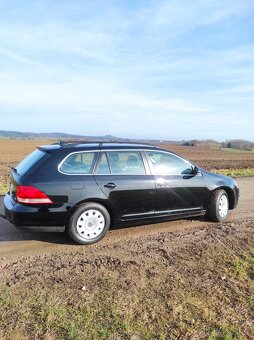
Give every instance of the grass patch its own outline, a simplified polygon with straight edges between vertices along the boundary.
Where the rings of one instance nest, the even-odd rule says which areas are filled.
[[[250,153],[254,152],[254,148],[253,150],[245,150],[234,148],[222,148],[220,149],[227,152],[236,153]]]
[[[209,335],[208,340],[244,340],[244,338],[240,333],[238,328],[232,325],[229,326],[229,325],[223,323],[219,323],[215,325],[214,326],[211,330],[210,337]]]
[[[194,262],[188,268],[188,262],[184,263],[181,271],[172,278],[172,274],[167,267],[158,275],[139,280],[135,275],[136,269],[132,272],[133,287],[126,288],[122,286],[125,279],[120,269],[116,270],[101,268],[97,269],[93,277],[89,277],[92,289],[83,290],[77,285],[69,285],[62,280],[62,284],[41,285],[34,279],[30,285],[20,283],[9,287],[1,285],[0,290],[0,339],[25,339],[29,338],[44,339],[67,339],[71,340],[92,339],[170,339],[178,338],[240,340],[246,338],[246,331],[242,330],[242,314],[238,312],[240,307],[245,319],[252,315],[253,307],[248,289],[252,285],[253,277],[254,250],[236,255],[232,251],[223,256],[217,251],[212,254],[209,249],[208,253],[203,253],[204,260]],[[227,280],[217,279],[221,273],[227,273]],[[204,283],[204,276],[211,277],[211,282]],[[185,269],[187,277],[183,275]],[[86,272],[84,278],[88,279]],[[204,262],[206,266],[204,273]]]
[[[249,276],[249,278],[254,279],[254,250],[247,252],[242,255],[241,258],[236,258],[233,262],[233,273],[236,278],[242,280],[246,280]]]
[[[244,169],[229,169],[211,170],[211,171],[216,173],[221,174],[232,177],[249,177],[254,176],[254,168],[248,168]]]

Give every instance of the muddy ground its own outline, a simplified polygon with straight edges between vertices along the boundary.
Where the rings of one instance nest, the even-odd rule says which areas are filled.
[[[76,246],[63,234],[34,233],[17,230],[6,221],[0,218],[0,283],[18,300],[24,293],[26,297],[29,290],[50,296],[54,306],[58,306],[59,300],[65,306],[67,315],[75,315],[74,311],[94,310],[98,313],[105,311],[98,324],[103,325],[103,331],[95,326],[89,327],[89,321],[96,317],[92,315],[81,324],[77,324],[79,319],[73,321],[75,333],[73,337],[59,326],[52,315],[46,326],[39,327],[32,322],[30,312],[37,313],[31,306],[32,302],[22,303],[24,310],[19,316],[18,301],[13,308],[15,319],[3,308],[1,337],[18,338],[22,335],[26,338],[52,339],[63,338],[81,339],[86,331],[86,338],[136,339],[145,338],[199,339],[203,338],[218,339],[254,339],[254,264],[253,260],[254,238],[254,178],[238,179],[241,194],[239,207],[230,213],[227,223],[217,224],[198,219],[184,220],[112,230],[102,242],[89,246]],[[53,315],[57,315],[59,309],[55,308]],[[54,291],[54,296],[49,295]]]

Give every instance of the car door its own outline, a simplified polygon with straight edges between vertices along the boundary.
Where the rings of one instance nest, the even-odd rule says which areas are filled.
[[[157,193],[156,206],[155,210],[157,214],[162,213],[179,213],[189,211],[202,210],[209,194],[208,190],[206,187],[204,179],[201,172],[194,174],[191,163],[176,155],[166,151],[159,151],[153,150],[151,151],[146,151],[146,156],[153,175],[155,180]]]
[[[74,205],[84,200],[87,200],[93,198],[101,199],[105,199],[105,195],[100,191],[94,179],[93,173],[93,169],[94,169],[99,156],[99,150],[89,150],[87,151],[78,151],[72,152],[65,157],[60,163],[58,167],[58,176],[55,178],[53,178],[54,186],[52,186],[52,183],[48,183],[49,191],[51,187],[65,194],[68,202]],[[59,177],[59,173],[63,175]]]
[[[152,217],[155,210],[156,188],[153,176],[150,173],[148,165],[143,159],[141,151],[135,150],[111,150],[102,152],[95,171],[94,178],[101,190],[109,199],[119,220],[129,220],[141,218]]]

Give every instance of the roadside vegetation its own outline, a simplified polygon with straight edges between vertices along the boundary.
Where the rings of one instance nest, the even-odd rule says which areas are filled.
[[[254,152],[254,149],[249,149],[251,150],[242,149],[234,148],[230,147],[232,148],[222,148],[220,149],[227,152],[238,153],[250,153]]]
[[[217,170],[215,169],[211,171],[228,176],[235,178],[240,177],[247,177],[254,176],[254,168],[249,168],[245,169],[224,169]]]

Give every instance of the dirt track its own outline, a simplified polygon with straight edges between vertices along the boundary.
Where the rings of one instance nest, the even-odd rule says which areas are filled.
[[[202,220],[181,220],[135,227],[118,229],[110,231],[103,241],[88,247],[74,245],[66,235],[57,233],[34,233],[16,229],[8,222],[0,217],[0,259],[5,260],[19,258],[25,256],[36,255],[40,255],[51,252],[72,252],[77,251],[88,252],[102,248],[114,248],[115,245],[134,238],[136,239],[143,236],[149,236],[160,234],[166,231],[171,232],[182,231],[205,227],[213,224]],[[239,185],[241,194],[240,201],[238,208],[230,213],[228,221],[242,220],[246,218],[254,218],[254,178],[242,178],[237,181]],[[1,199],[1,211],[2,209],[2,197]]]

